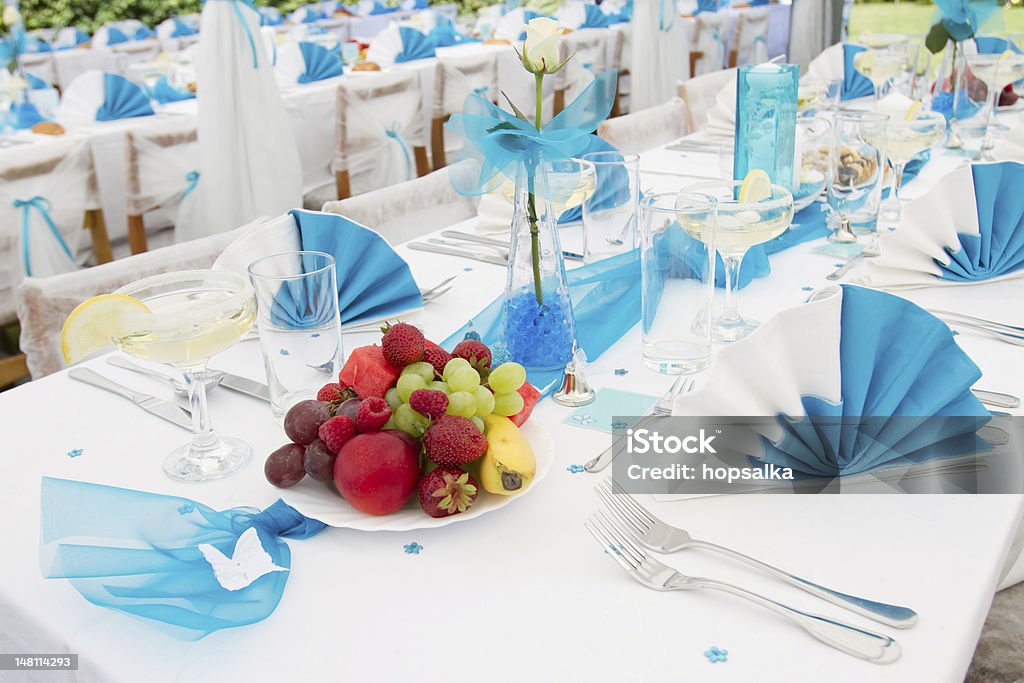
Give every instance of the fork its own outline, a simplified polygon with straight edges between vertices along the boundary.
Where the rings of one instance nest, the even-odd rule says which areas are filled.
[[[876,633],[817,614],[804,612],[735,585],[708,578],[687,576],[649,556],[638,546],[602,512],[597,512],[583,525],[612,558],[635,580],[646,587],[660,591],[707,589],[722,591],[745,599],[791,619],[811,636],[840,651],[877,664],[886,664],[896,661],[900,655],[900,647],[892,637]]]
[[[635,538],[642,546],[658,552],[671,553],[690,547],[704,548],[750,565],[826,601],[873,620],[897,628],[908,628],[916,622],[918,614],[909,608],[881,603],[841,593],[799,577],[761,561],[722,546],[695,539],[686,531],[663,522],[647,510],[613,481],[607,480],[594,488],[599,497],[613,515]]]
[[[682,393],[687,393],[694,388],[694,380],[684,375],[680,375],[661,399],[655,405],[650,412],[634,425],[635,429],[650,422],[649,418],[670,415],[672,410],[672,403],[676,396]],[[586,472],[598,472],[604,469],[615,457],[615,448],[626,437],[624,435],[616,439],[610,447],[583,465]]]
[[[876,236],[863,250],[833,272],[827,275],[827,279],[831,281],[838,280],[863,259],[867,259],[877,257],[881,255],[880,245]]]

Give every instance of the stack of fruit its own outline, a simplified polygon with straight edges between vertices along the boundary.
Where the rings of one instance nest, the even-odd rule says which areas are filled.
[[[322,387],[316,400],[301,401],[285,415],[284,430],[292,442],[271,453],[265,464],[265,475],[270,483],[281,488],[293,486],[308,476],[318,482],[333,482],[341,496],[353,507],[368,514],[383,515],[400,510],[416,490],[422,510],[434,518],[464,513],[477,500],[480,490],[499,495],[517,495],[529,486],[537,469],[531,445],[518,429],[529,417],[541,394],[527,382],[524,367],[509,361],[492,368],[492,351],[472,332],[449,353],[426,339],[418,328],[402,322],[386,327],[380,344],[355,348],[339,375],[339,381]]]

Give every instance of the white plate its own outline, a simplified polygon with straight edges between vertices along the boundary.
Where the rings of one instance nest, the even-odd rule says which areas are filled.
[[[304,515],[323,522],[329,526],[367,531],[404,531],[444,526],[452,523],[471,520],[522,498],[530,493],[547,474],[553,461],[553,443],[547,430],[532,422],[526,422],[521,429],[533,448],[537,466],[536,474],[532,483],[523,493],[512,496],[502,496],[481,491],[474,505],[466,512],[442,518],[433,518],[421,511],[416,491],[402,509],[389,515],[376,516],[357,511],[342,498],[332,483],[319,483],[307,478],[294,487],[282,490],[280,494],[282,499]]]

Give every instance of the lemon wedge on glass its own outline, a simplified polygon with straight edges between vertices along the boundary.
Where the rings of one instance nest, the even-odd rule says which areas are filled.
[[[64,359],[70,366],[97,352],[111,346],[111,339],[121,335],[126,331],[128,322],[140,314],[151,314],[150,309],[138,299],[122,294],[105,294],[90,298],[80,304],[73,310],[65,321],[61,333],[61,348]]]
[[[743,204],[759,202],[771,198],[772,194],[772,187],[771,180],[767,172],[762,169],[752,169],[746,175],[739,190],[738,201]]]
[[[919,100],[914,100],[904,115],[904,121],[912,121],[917,119],[922,109],[922,102]]]

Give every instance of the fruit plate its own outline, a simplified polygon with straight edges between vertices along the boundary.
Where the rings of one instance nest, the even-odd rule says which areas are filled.
[[[401,510],[388,515],[374,516],[356,510],[340,496],[332,483],[319,483],[307,478],[291,488],[280,490],[280,496],[285,502],[306,516],[323,522],[329,526],[367,531],[405,531],[438,527],[475,518],[519,500],[530,493],[548,473],[553,461],[553,443],[547,430],[529,420],[520,429],[533,447],[537,467],[534,479],[525,492],[514,496],[505,496],[481,492],[474,505],[464,513],[442,518],[434,518],[427,515],[420,509],[418,498],[415,492]]]

